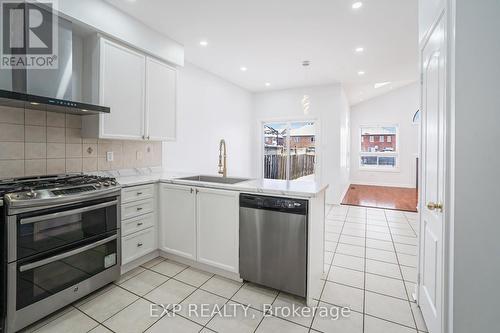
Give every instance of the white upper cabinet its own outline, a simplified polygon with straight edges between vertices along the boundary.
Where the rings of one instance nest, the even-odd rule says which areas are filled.
[[[160,141],[175,140],[176,128],[176,70],[173,68],[153,58],[146,58],[146,108],[147,122],[146,135],[148,139]]]
[[[87,137],[95,137],[109,139],[151,140],[160,141],[175,140],[176,122],[176,69],[158,60],[152,58],[128,47],[101,37],[97,41],[91,64],[93,73],[92,84],[98,85],[97,94],[93,99],[101,105],[109,106],[111,110],[110,114],[101,114],[97,116],[86,116],[83,121],[82,134]]]
[[[99,104],[111,107],[111,114],[100,114],[100,137],[126,139],[142,139],[144,134],[144,124],[145,114],[144,110],[145,100],[145,65],[146,57],[143,55],[127,48],[101,38],[100,49]]]

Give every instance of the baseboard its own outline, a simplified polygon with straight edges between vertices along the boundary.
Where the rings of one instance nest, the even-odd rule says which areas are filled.
[[[349,187],[351,185],[362,185],[377,186],[390,187],[409,188],[416,188],[414,184],[406,184],[396,183],[372,182],[362,181],[352,180],[351,179]]]
[[[341,204],[342,203],[344,198],[349,190],[349,189],[351,185],[350,183],[346,185],[342,193],[340,198],[339,199],[339,204]]]
[[[159,253],[161,257],[175,261],[204,271],[222,276],[239,282],[243,281],[237,273],[229,272],[212,266],[194,261],[180,256],[163,251],[159,249]]]
[[[346,194],[349,189],[350,185],[350,183],[349,183],[345,185],[345,186],[339,197],[334,199],[334,201],[330,200],[332,198],[327,198],[325,204],[332,205],[340,205],[342,202]]]
[[[159,250],[154,250],[154,251],[141,257],[121,266],[121,273],[122,275],[131,270],[155,258],[159,256],[160,256]]]

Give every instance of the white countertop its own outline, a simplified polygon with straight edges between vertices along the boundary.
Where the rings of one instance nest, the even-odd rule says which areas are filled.
[[[165,171],[158,168],[153,169],[149,169],[128,170],[124,170],[108,172],[102,172],[103,174],[115,177],[120,184],[125,187],[161,182],[174,184],[231,190],[242,192],[258,193],[276,195],[303,197],[314,197],[327,189],[328,185],[322,185],[316,182],[306,181],[293,181],[262,179],[254,179],[234,184],[228,184],[183,180],[177,178],[196,175],[192,173],[169,171]]]

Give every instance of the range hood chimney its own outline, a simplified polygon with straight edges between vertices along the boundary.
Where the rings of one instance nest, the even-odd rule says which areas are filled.
[[[72,92],[73,80],[73,23],[58,15],[56,28],[57,40],[57,68],[38,68],[28,67],[20,69],[0,68],[0,105],[36,109],[47,111],[81,114],[110,113],[110,108],[78,101],[79,97]],[[24,10],[24,16],[16,17],[24,26],[24,42],[31,32],[27,27],[28,17],[28,10]],[[37,10],[41,12],[43,16],[52,17],[52,12],[41,5],[35,5]],[[22,51],[17,53],[29,56],[25,42]],[[16,16],[11,16],[11,24],[15,23]]]

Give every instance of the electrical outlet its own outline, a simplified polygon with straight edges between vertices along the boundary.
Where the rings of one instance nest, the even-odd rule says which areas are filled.
[[[108,162],[112,162],[114,159],[114,152],[112,151],[108,152],[106,152],[106,161]]]
[[[142,151],[138,150],[136,152],[136,160],[141,160],[143,159],[143,155]]]

